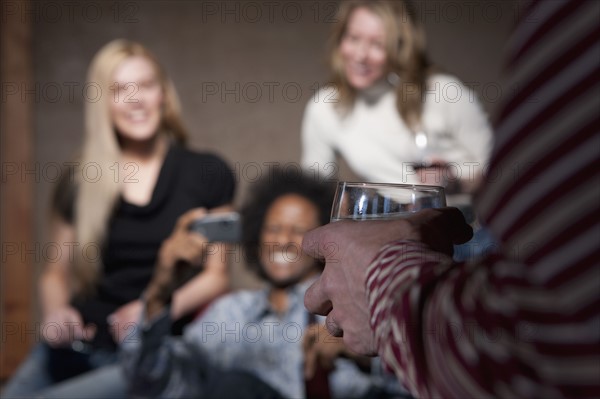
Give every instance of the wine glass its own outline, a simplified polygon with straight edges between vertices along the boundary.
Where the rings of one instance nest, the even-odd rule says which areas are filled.
[[[348,220],[362,221],[367,220],[386,220],[400,218],[423,209],[446,207],[446,202],[444,188],[439,186],[377,183],[339,182],[336,191],[332,208],[331,221]]]

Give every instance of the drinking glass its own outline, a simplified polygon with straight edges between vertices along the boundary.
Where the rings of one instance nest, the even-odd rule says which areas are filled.
[[[400,184],[347,182],[339,182],[336,191],[332,208],[331,221],[348,220],[362,221],[367,220],[386,220],[400,218],[423,209],[446,207],[446,202],[444,188],[439,186]]]

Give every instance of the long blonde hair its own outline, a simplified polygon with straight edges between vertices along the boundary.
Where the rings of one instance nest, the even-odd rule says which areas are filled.
[[[402,1],[360,0],[346,0],[341,2],[337,17],[337,22],[333,29],[330,39],[330,57],[329,61],[332,74],[332,82],[338,91],[339,107],[346,112],[353,104],[356,97],[356,90],[350,86],[344,72],[344,65],[340,50],[340,45],[346,33],[348,22],[353,12],[359,8],[365,8],[381,18],[383,22],[386,34],[386,41],[385,45],[388,63],[387,73],[398,75],[399,83],[396,87],[398,112],[408,127],[414,131],[419,126],[422,112],[423,94],[425,90],[427,77],[430,72],[430,64],[426,55],[426,45],[424,31],[409,3]]]
[[[88,70],[87,80],[88,96],[85,103],[85,134],[79,171],[76,175],[77,193],[75,200],[74,221],[76,237],[80,248],[73,263],[72,283],[75,294],[86,295],[93,293],[96,281],[102,270],[100,254],[104,246],[109,220],[115,209],[121,188],[120,179],[115,179],[113,173],[119,166],[121,151],[111,117],[109,102],[114,100],[111,91],[114,70],[126,59],[133,56],[143,56],[153,64],[163,91],[163,105],[159,134],[165,134],[184,144],[187,136],[181,120],[180,103],[173,84],[164,71],[155,56],[139,43],[123,40],[114,40],[100,49],[93,59]],[[95,90],[97,95],[92,95]]]

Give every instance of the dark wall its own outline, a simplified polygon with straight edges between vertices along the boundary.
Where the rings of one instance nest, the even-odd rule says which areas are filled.
[[[192,148],[216,151],[229,161],[234,168],[240,183],[239,201],[248,182],[256,177],[257,165],[264,169],[266,162],[298,162],[300,155],[300,126],[304,105],[317,88],[326,82],[325,45],[337,3],[333,1],[297,1],[277,0],[261,2],[245,1],[157,1],[58,1],[34,2],[23,18],[34,18],[34,63],[37,86],[34,94],[36,98],[35,117],[36,157],[41,169],[36,198],[38,237],[44,243],[48,196],[53,186],[49,165],[72,159],[81,142],[83,97],[86,68],[93,54],[106,42],[121,37],[140,41],[156,53],[173,79],[182,99],[185,122],[190,130]],[[430,54],[433,60],[475,88],[488,111],[493,114],[506,90],[499,79],[503,62],[505,41],[515,17],[515,4],[508,1],[448,1],[417,1],[428,36]]]

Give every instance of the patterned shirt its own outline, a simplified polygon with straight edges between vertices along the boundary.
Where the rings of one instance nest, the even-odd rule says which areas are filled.
[[[400,241],[389,244],[383,248],[368,269],[367,292],[378,349],[385,363],[415,396],[451,398],[532,397],[600,397],[600,234],[598,222],[600,214],[600,189],[598,184],[600,104],[599,70],[600,56],[600,1],[535,1],[515,30],[512,43],[510,86],[515,90],[502,115],[487,181],[479,197],[479,214],[502,244],[492,256],[469,263],[458,264],[418,242]]]

